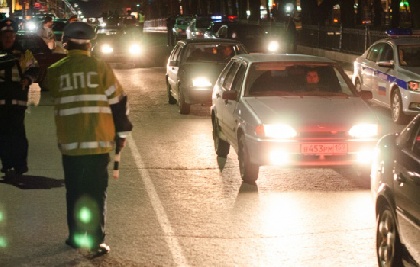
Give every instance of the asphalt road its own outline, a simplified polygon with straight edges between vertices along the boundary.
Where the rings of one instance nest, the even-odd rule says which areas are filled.
[[[65,191],[60,156],[56,144],[52,102],[48,92],[38,92],[36,86],[31,87],[31,106],[27,113],[26,124],[29,143],[29,173],[13,184],[0,180],[0,266],[294,266],[344,266],[365,267],[376,266],[374,235],[375,217],[367,179],[358,176],[350,170],[317,169],[313,168],[297,169],[263,167],[257,185],[242,184],[239,174],[237,156],[233,149],[225,162],[217,158],[213,148],[209,108],[205,106],[193,106],[190,115],[180,116],[176,107],[168,104],[163,68],[145,68],[127,69],[121,68],[114,71],[129,95],[131,116],[134,129],[122,154],[120,180],[110,180],[108,193],[107,242],[111,247],[111,254],[91,260],[86,252],[73,250],[64,244],[67,233],[65,214]],[[387,110],[374,108],[381,120],[383,133],[394,132],[401,128],[392,124]]]

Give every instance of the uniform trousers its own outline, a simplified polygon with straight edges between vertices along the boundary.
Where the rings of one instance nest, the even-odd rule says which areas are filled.
[[[15,172],[20,174],[28,171],[27,161],[28,151],[28,140],[27,140],[24,122],[25,118],[25,109],[21,107],[11,106],[0,106],[0,156],[2,163],[2,172],[5,172],[10,169],[14,168]]]
[[[110,162],[110,158],[109,154],[87,155],[76,156],[62,155],[62,161],[63,165],[66,190],[67,214],[67,220],[69,235],[69,240],[78,245],[82,246],[80,239],[82,237],[88,237],[90,241],[88,245],[96,246],[104,242],[105,234],[106,201],[108,181],[108,172],[107,168]]]

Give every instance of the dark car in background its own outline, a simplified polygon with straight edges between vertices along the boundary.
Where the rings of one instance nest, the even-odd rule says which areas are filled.
[[[375,214],[377,219],[376,232],[376,247],[378,262],[378,266],[387,266],[392,267],[403,266],[403,261],[412,262],[414,266],[419,266],[420,262],[420,115],[417,115],[399,134],[387,135],[381,138],[378,143],[376,149],[376,157],[372,164],[371,177],[371,189],[375,204]]]
[[[151,35],[157,34],[152,32],[143,32],[141,26],[115,27],[113,26],[108,28],[101,28],[97,31],[97,35],[96,39],[92,41],[92,46],[91,51],[92,55],[109,63],[115,63],[129,65],[134,67],[145,66],[149,66],[157,64],[161,66],[164,59],[164,55],[167,55],[166,46],[162,46],[161,43],[157,43],[159,40]]]
[[[197,38],[195,39],[189,39],[178,41],[171,53],[168,59],[166,70],[166,80],[168,96],[168,103],[173,104],[178,103],[180,114],[190,114],[190,105],[197,104],[211,104],[211,96],[214,83],[230,58],[235,55],[247,53],[243,44],[236,40],[213,38]],[[222,49],[226,48],[230,48],[232,52],[230,57],[223,57]]]
[[[40,70],[38,77],[36,81],[34,81],[38,83],[42,90],[47,90],[46,85],[44,82],[46,74],[47,68],[54,63],[66,56],[66,54],[60,53],[53,53],[48,47],[41,37],[36,33],[24,32],[18,32],[16,40],[21,47],[25,50],[30,50],[38,62]]]
[[[264,29],[261,25],[254,24],[232,23],[225,24],[221,25],[215,33],[214,36],[218,38],[222,38],[237,39],[245,45],[247,49],[250,53],[255,52],[267,52],[266,46],[267,40],[268,35],[266,33]]]

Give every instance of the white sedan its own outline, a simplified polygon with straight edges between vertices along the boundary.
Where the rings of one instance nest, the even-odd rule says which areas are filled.
[[[364,99],[371,99],[371,92],[357,93],[351,81],[345,73],[335,62],[325,58],[306,55],[278,54],[246,54],[233,57],[220,75],[213,89],[211,115],[213,126],[213,136],[216,153],[219,157],[226,157],[231,145],[238,155],[240,171],[243,181],[254,182],[258,179],[259,167],[265,165],[298,166],[354,166],[369,173],[373,149],[378,139],[379,131],[378,120]]]

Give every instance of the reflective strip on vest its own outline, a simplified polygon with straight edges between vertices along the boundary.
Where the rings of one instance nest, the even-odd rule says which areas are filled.
[[[95,141],[91,142],[77,142],[66,144],[60,144],[60,145],[61,150],[70,151],[68,150],[73,150],[79,148],[85,149],[96,148],[112,148],[113,146],[113,142],[105,141]]]
[[[62,109],[58,111],[55,111],[55,114],[61,116],[74,115],[78,114],[91,113],[107,113],[111,114],[111,110],[109,107],[93,106],[91,107],[81,107],[65,109]]]
[[[2,99],[1,101],[0,99],[0,105],[5,105],[6,103],[6,101]]]
[[[107,96],[111,96],[116,90],[116,89],[115,85],[113,85],[109,87],[105,92],[105,93]]]
[[[20,82],[21,80],[20,76],[19,69],[14,66],[12,69],[12,75],[11,80],[14,82]],[[0,79],[1,81],[5,81],[5,70],[0,70]]]
[[[62,104],[75,102],[86,101],[108,101],[108,100],[105,95],[96,94],[94,95],[86,95],[68,96],[63,97],[55,99],[55,104]]]
[[[120,97],[118,96],[115,97],[111,99],[109,99],[109,104],[112,105],[118,103],[120,101]]]
[[[11,103],[13,104],[11,105],[26,106],[29,104],[25,101],[20,100],[12,99]]]

